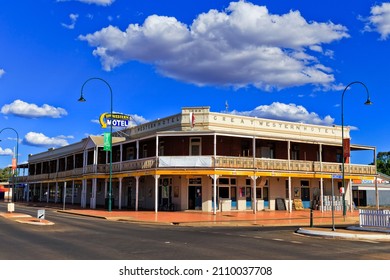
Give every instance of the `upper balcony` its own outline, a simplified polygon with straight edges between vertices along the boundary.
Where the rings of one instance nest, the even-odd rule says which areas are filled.
[[[245,157],[213,156],[162,156],[158,158],[154,157],[143,159],[126,161],[112,164],[112,170],[113,174],[124,172],[140,170],[161,169],[200,168],[207,169],[222,168],[226,169],[245,170],[287,172],[318,173],[336,174],[341,172],[342,165],[339,163],[335,163],[311,161],[289,160]],[[47,174],[43,174],[28,176],[18,176],[18,182],[48,181],[63,180],[75,178],[79,178],[84,175],[101,174],[105,174],[109,173],[109,164],[100,164],[96,165],[89,165],[83,168],[79,168],[68,171]],[[345,164],[345,173],[356,175],[376,175],[376,167],[372,165],[350,164]]]

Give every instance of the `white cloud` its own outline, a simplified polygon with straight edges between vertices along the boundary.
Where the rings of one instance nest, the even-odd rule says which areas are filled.
[[[75,1],[88,4],[94,4],[102,6],[109,6],[115,2],[115,0],[73,0],[74,1]],[[72,0],[57,0],[57,2],[65,2],[72,1]]]
[[[143,117],[136,114],[132,115],[131,114],[131,118],[129,127],[137,126],[147,122],[149,122],[149,120],[148,120]]]
[[[78,14],[70,14],[69,17],[71,21],[71,23],[69,24],[62,23],[61,25],[66,28],[69,29],[74,29],[76,24],[76,22],[79,16]]]
[[[13,151],[10,149],[9,148],[3,149],[0,147],[0,156],[13,156]]]
[[[94,4],[104,6],[108,6],[114,3],[115,0],[76,0],[83,3],[92,4]]]
[[[3,114],[12,114],[21,117],[30,118],[45,117],[56,118],[60,118],[63,116],[67,115],[67,111],[64,109],[59,107],[55,107],[45,104],[40,107],[35,104],[30,104],[25,102],[21,100],[16,100],[10,104],[7,104],[2,107],[0,112]]]
[[[0,78],[5,74],[5,70],[1,68],[0,69]]]
[[[62,135],[55,137],[49,137],[41,133],[34,132],[30,132],[25,135],[23,142],[24,144],[32,146],[45,147],[60,147],[65,146],[69,144],[65,139],[66,138],[73,138],[71,137],[67,137]]]
[[[113,26],[109,26],[93,33],[79,36],[80,40],[87,41],[90,46],[94,47],[93,54],[100,58],[103,68],[107,71],[127,62],[135,60],[154,65],[162,75],[179,80],[199,85],[231,86],[237,88],[251,86],[267,90],[311,84],[329,87],[335,80],[333,74],[324,71],[325,67],[317,67],[319,59],[310,54],[322,55],[323,45],[349,37],[346,27],[329,22],[325,23],[309,22],[296,10],[283,15],[271,14],[265,6],[260,6],[244,1],[230,2],[229,7],[224,11],[211,10],[198,16],[190,27],[173,17],[153,15],[147,17],[143,24],[130,24],[125,31]]]
[[[378,32],[381,36],[382,41],[387,39],[389,34],[390,34],[390,4],[389,2],[385,2],[380,5],[372,6],[370,11],[371,15],[366,19],[365,19],[367,22],[365,26],[364,30],[370,32]]]
[[[298,105],[292,103],[288,104],[277,102],[275,102],[270,105],[262,105],[255,108],[254,110],[241,112],[236,111],[230,112],[233,114],[249,116],[254,117],[265,118],[278,120],[282,120],[296,122],[300,122],[309,124],[326,125],[332,125],[335,119],[328,115],[322,119],[318,114],[313,112],[309,112],[304,106]]]

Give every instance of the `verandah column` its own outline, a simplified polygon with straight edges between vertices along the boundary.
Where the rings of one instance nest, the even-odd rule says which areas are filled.
[[[83,179],[82,182],[81,199],[81,206],[82,208],[86,208],[86,201],[87,185],[87,180],[85,179]]]
[[[55,181],[55,192],[54,199],[54,203],[57,203],[58,202],[58,198],[59,190],[58,181]]]
[[[323,179],[321,176],[320,181],[320,191],[321,203],[320,207],[321,205],[321,212],[324,212],[324,200],[323,202],[324,198],[323,183]]]
[[[160,176],[161,175],[154,175],[155,181],[155,211],[157,214],[158,210],[158,180]]]
[[[347,187],[349,191],[350,197],[350,211],[352,214],[353,210],[353,196],[352,192],[353,194],[352,189],[352,179],[349,179],[349,183]]]
[[[118,209],[122,209],[122,179],[124,178],[120,177],[118,178],[119,180],[119,194]]]
[[[255,169],[256,163],[255,165],[256,160],[255,156],[256,146],[256,140],[255,136],[253,136],[252,145],[253,161],[253,165],[254,175],[252,176],[253,186],[253,190],[252,195],[253,197],[252,202],[253,200],[252,210],[253,208],[253,213],[256,214],[257,209],[256,192],[256,180],[258,177],[257,175],[256,177]]]
[[[63,210],[65,210],[66,200],[66,196],[67,192],[66,187],[67,189],[67,181],[64,181],[63,192]]]
[[[139,203],[139,180],[140,176],[135,176],[136,184],[136,188],[135,203],[135,211],[138,211]]]
[[[253,213],[256,214],[257,206],[256,208],[257,204],[256,206],[257,203],[256,198],[256,181],[258,177],[259,176],[254,175],[252,177],[251,175],[252,184],[253,188],[252,195],[253,206],[252,204]]]
[[[50,185],[51,184],[47,183],[47,190],[46,195],[47,193],[46,198],[46,203],[49,203],[49,199],[50,189]]]
[[[91,209],[95,209],[96,207],[96,201],[97,185],[97,178],[93,178],[92,181],[92,191],[90,201],[90,207]]]
[[[217,207],[216,194],[217,196],[217,181],[219,177],[219,175],[213,174],[215,175],[210,175],[211,179],[212,177],[213,183],[213,203],[212,201],[213,205],[213,214],[216,215]]]
[[[289,208],[289,213],[293,212],[292,211],[292,204],[293,206],[292,202],[291,191],[292,191],[291,182],[291,176],[289,176],[288,179],[288,191],[289,199],[288,197],[289,201],[289,205],[288,210]]]
[[[324,199],[323,182],[323,177],[321,177],[320,180],[320,199],[321,203],[320,208],[321,206],[321,212],[324,212]],[[320,144],[319,147],[319,155],[320,165],[320,169],[321,175],[323,171],[322,154],[322,144]]]
[[[213,207],[213,214],[216,215],[217,204],[216,200],[217,190],[217,180],[219,176],[219,175],[214,174],[209,176],[213,179],[213,202],[212,202],[214,206]],[[214,159],[213,163],[214,167],[214,172],[215,172],[217,156],[217,135],[214,133],[213,145],[214,149]]]

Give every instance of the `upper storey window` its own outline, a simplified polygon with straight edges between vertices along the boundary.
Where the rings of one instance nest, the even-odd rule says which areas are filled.
[[[164,150],[165,145],[164,141],[160,141],[162,142],[159,142],[159,146],[158,153],[159,156],[164,156],[164,152],[165,148]]]
[[[193,156],[201,155],[201,138],[191,138],[190,141],[190,155]]]
[[[291,155],[291,159],[293,160],[297,160],[301,159],[299,157],[299,152],[300,150],[298,145],[294,145],[292,146]]]
[[[143,158],[147,158],[148,156],[148,149],[147,144],[144,144],[143,147],[142,152]]]

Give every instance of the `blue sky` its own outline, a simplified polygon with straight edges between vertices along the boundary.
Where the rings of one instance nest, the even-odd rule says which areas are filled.
[[[103,78],[112,88],[114,112],[132,115],[138,123],[178,113],[184,106],[211,106],[211,110],[217,112],[226,111],[254,116],[328,125],[341,125],[341,96],[348,83],[359,81],[365,84],[369,90],[373,106],[363,106],[367,93],[361,84],[353,84],[344,95],[344,124],[353,127],[351,134],[353,143],[378,147],[376,151],[390,151],[387,97],[389,90],[388,67],[390,60],[390,2],[367,1],[342,1],[271,0],[267,1],[131,0],[20,0],[16,1],[0,1],[0,130],[9,126],[19,133],[19,163],[27,161],[29,155],[77,142],[89,135],[98,135],[104,132],[98,123],[99,115],[110,110],[110,91],[106,84],[98,80],[90,80],[84,87],[85,103],[77,102],[82,85],[91,77]],[[0,136],[0,168],[9,166],[16,144],[16,132],[5,129]],[[353,162],[370,163],[374,155],[352,157]]]

